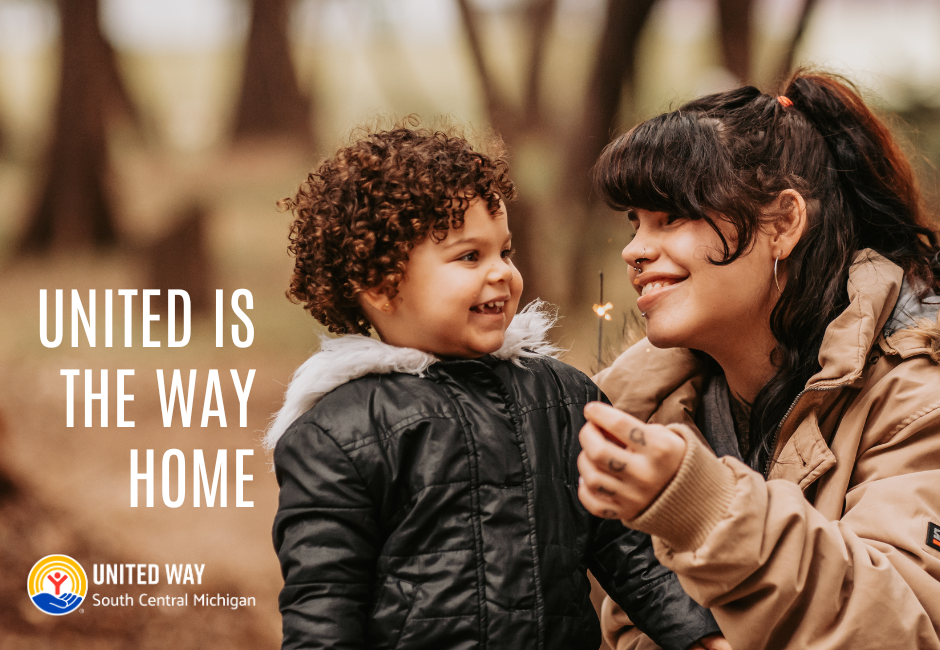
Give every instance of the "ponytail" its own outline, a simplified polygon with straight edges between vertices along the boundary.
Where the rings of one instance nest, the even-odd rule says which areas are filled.
[[[831,156],[845,206],[856,226],[857,249],[872,248],[904,268],[905,272],[919,278],[927,288],[940,289],[940,277],[934,257],[940,241],[926,219],[922,198],[912,167],[887,128],[869,109],[849,81],[832,76],[797,72],[786,87],[785,95],[821,135]]]

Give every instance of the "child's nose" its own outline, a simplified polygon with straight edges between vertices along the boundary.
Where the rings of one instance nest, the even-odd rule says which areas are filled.
[[[500,261],[491,265],[488,275],[488,279],[491,283],[508,282],[512,279],[512,266],[505,260],[500,259]]]

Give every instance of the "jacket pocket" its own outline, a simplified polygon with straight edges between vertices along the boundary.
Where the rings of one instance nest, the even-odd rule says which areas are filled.
[[[378,649],[392,649],[396,648],[404,630],[408,618],[414,605],[417,587],[414,583],[399,579],[388,574],[377,590],[375,597],[375,604],[368,623],[368,632],[370,647]]]

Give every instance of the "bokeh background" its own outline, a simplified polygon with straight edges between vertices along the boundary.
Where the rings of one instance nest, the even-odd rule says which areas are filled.
[[[316,349],[321,327],[283,296],[292,264],[286,249],[290,215],[276,211],[276,201],[294,192],[308,170],[338,147],[355,125],[417,114],[429,125],[442,119],[500,133],[508,145],[520,199],[508,208],[527,298],[540,297],[558,305],[563,318],[555,333],[573,364],[590,373],[613,358],[637,324],[620,252],[632,233],[628,222],[592,197],[587,173],[604,144],[634,123],[701,94],[752,82],[771,93],[797,64],[843,73],[856,82],[904,141],[932,201],[940,153],[940,4],[930,0],[69,0],[0,0],[0,648],[278,648],[280,621],[275,602],[281,579],[269,537],[278,489],[258,440],[294,368]],[[95,563],[206,563],[204,591],[256,597],[254,608],[91,608],[63,617],[48,617],[32,607],[25,590],[26,575],[34,562],[49,553],[68,553],[89,569]],[[155,449],[157,461],[171,447],[185,451],[229,449],[229,508],[165,507],[158,479],[156,508],[129,508],[129,449]],[[142,348],[140,293],[135,300],[132,348],[123,348],[123,318],[115,319],[115,347],[103,348],[104,289],[188,290],[195,308],[192,341],[185,348],[166,348],[166,314],[154,328],[159,349]],[[197,369],[197,414],[208,369],[220,369],[229,427],[162,427],[155,377],[157,369]],[[76,428],[66,428],[64,367],[111,371],[110,427],[83,427],[82,382],[77,382]],[[250,289],[255,339],[250,348],[214,347],[214,292]],[[69,290],[98,293],[98,347],[70,347]],[[65,344],[45,349],[39,339],[39,289],[66,290]],[[246,465],[253,508],[234,508],[233,454],[239,447],[256,449]],[[113,388],[117,368],[135,368],[127,417],[136,427],[117,429]],[[227,372],[255,370],[247,427],[237,427],[237,400]],[[614,303],[600,361],[596,358],[598,271],[605,274],[605,297]]]

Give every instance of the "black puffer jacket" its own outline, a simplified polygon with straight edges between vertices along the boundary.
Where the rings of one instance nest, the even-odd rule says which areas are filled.
[[[656,562],[647,536],[589,515],[577,500],[579,439],[584,404],[596,397],[596,388],[585,375],[560,362],[543,357],[512,361],[487,358],[436,362],[421,377],[402,373],[370,374],[339,386],[293,423],[276,443],[274,462],[281,490],[273,537],[286,583],[280,597],[285,648],[506,648],[598,649],[599,627],[589,596],[588,568],[642,629],[666,648],[684,648],[702,636],[719,631],[710,614],[685,596],[674,575]]]

